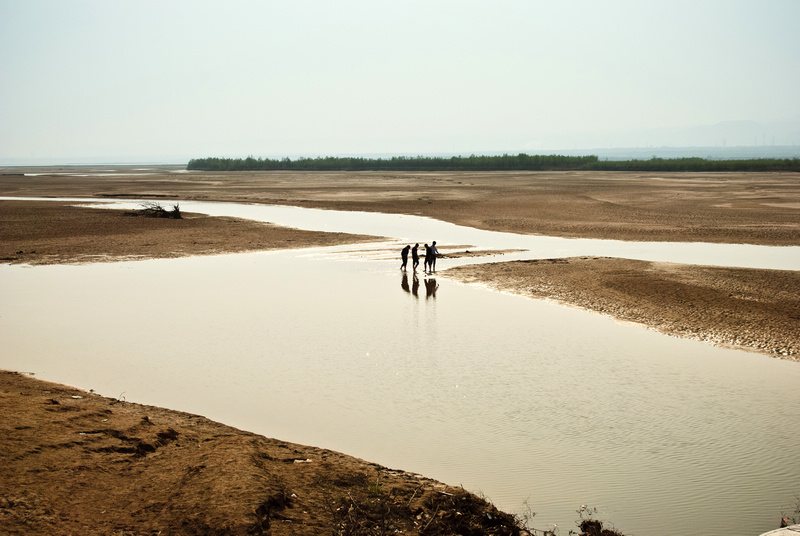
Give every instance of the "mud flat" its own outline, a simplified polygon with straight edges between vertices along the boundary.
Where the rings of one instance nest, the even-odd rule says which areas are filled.
[[[183,214],[182,219],[157,218],[137,216],[137,211],[79,207],[60,202],[14,201],[0,200],[0,262],[15,264],[65,264],[189,256],[325,246],[373,241],[376,237],[338,233],[305,231],[244,219],[213,217],[200,214]],[[165,203],[164,208],[172,208]]]
[[[622,321],[642,324],[666,334],[700,340],[723,346],[743,349],[797,361],[800,357],[800,272],[790,271],[725,268],[639,261],[613,258],[583,257],[522,261],[461,266],[445,270],[442,275],[468,283],[479,283],[494,289],[557,302],[611,316]]]
[[[309,207],[421,215],[481,229],[553,236],[658,241],[690,241],[776,245],[800,245],[800,184],[797,173],[654,173],[623,172],[455,172],[451,173],[371,172],[185,172],[178,167],[67,167],[37,168],[0,168],[0,196],[56,197],[145,198],[167,203],[184,199],[291,205]]]

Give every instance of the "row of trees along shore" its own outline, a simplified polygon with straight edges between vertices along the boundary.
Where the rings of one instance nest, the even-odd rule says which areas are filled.
[[[327,157],[288,159],[267,159],[248,157],[243,159],[223,158],[203,158],[189,160],[187,170],[218,171],[447,171],[513,171],[517,170],[546,171],[586,170],[597,171],[684,171],[707,172],[744,171],[800,171],[800,159],[760,159],[710,160],[696,157],[667,159],[653,157],[648,160],[602,161],[596,156],[529,155],[522,153],[515,155],[489,156],[417,157],[400,156],[389,158]]]

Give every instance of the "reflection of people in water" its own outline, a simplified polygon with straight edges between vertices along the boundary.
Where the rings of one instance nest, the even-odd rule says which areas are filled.
[[[425,278],[426,295],[426,299],[431,298],[436,298],[436,292],[438,288],[438,285],[435,278]]]
[[[419,264],[419,260],[418,249],[419,245],[417,242],[411,250],[412,258],[412,268],[415,272]]]
[[[406,270],[407,263],[409,250],[411,249],[411,245],[407,245],[402,249],[401,254],[402,263],[401,266],[401,270]]]
[[[405,292],[410,293],[416,298],[419,298],[419,294],[420,282],[415,272],[412,276],[413,277],[411,287],[409,287],[408,276],[406,272],[402,273],[401,287]],[[435,299],[438,286],[435,279],[426,277],[424,280],[426,292],[426,299],[431,297]]]
[[[436,241],[433,241],[430,248],[431,257],[430,262],[430,270],[428,271],[435,272],[436,259],[438,255],[438,250],[436,247]]]

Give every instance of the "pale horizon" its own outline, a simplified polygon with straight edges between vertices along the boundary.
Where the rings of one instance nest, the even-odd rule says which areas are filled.
[[[402,1],[393,3],[300,1],[289,4],[246,1],[203,2],[0,0],[0,96],[0,162],[134,162],[211,157],[283,157],[545,153],[657,147],[800,147],[800,31],[800,1],[563,2]]]

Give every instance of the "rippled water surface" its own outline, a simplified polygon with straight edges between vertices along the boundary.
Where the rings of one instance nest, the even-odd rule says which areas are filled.
[[[534,525],[543,529],[557,523],[563,535],[571,529],[580,504],[595,506],[624,533],[641,535],[696,534],[753,535],[775,527],[782,511],[791,511],[800,486],[800,450],[796,432],[800,416],[800,364],[669,337],[581,311],[423,276],[402,278],[396,259],[381,260],[380,245],[183,259],[74,266],[0,266],[0,368],[35,372],[37,377],[94,389],[104,395],[192,412],[268,436],[337,450],[389,466],[413,471],[485,494],[504,510],[521,511],[525,500],[536,513]],[[375,234],[458,243],[443,230],[423,235],[422,228],[392,235],[390,227]],[[479,234],[458,242],[495,246]],[[314,225],[336,231],[325,220]]]

